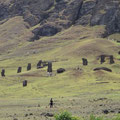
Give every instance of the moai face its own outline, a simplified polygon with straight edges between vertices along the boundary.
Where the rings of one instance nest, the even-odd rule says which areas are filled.
[[[83,65],[88,65],[88,63],[87,59],[83,58],[82,57]]]
[[[22,67],[18,67],[17,73],[21,73],[22,69]]]
[[[5,77],[5,71],[6,70],[2,69],[1,76],[4,77]]]
[[[27,70],[27,71],[31,70],[31,63],[28,63]]]
[[[47,72],[52,72],[52,62],[48,62],[48,67]]]
[[[27,86],[27,80],[24,80],[23,83],[23,87]]]
[[[101,62],[100,60],[101,64],[105,62],[105,55],[101,55]]]
[[[114,61],[114,58],[112,54],[110,57],[110,64],[116,63]]]

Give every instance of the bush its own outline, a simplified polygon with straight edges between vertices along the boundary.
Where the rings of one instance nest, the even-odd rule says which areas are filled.
[[[74,116],[72,116],[72,114],[66,111],[63,111],[65,112],[61,112],[60,114],[55,115],[55,120],[79,120],[79,118]]]

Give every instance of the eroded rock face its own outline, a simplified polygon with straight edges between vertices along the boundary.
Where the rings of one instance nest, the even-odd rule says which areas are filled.
[[[0,2],[0,20],[8,19],[10,18],[18,15],[23,17],[26,22],[28,22],[31,27],[36,25],[39,24],[39,26],[37,29],[33,30],[34,35],[35,33],[34,39],[33,41],[38,39],[42,36],[51,36],[56,34],[56,33],[61,31],[61,30],[69,28],[72,25],[88,25],[92,26],[99,25],[105,25],[106,27],[106,31],[104,35],[103,34],[104,37],[111,34],[115,33],[120,32],[120,1],[118,0],[9,0],[9,2]]]
[[[106,31],[104,35],[105,36],[118,32],[120,32],[120,1],[118,0],[89,0],[91,1],[84,2],[80,11],[79,18],[76,23],[76,24],[87,25],[92,25],[90,26],[99,25],[106,25]]]
[[[44,25],[41,27],[39,27],[33,30],[34,36],[31,40],[32,41],[40,39],[40,37],[45,36],[52,36],[59,32],[60,30],[61,29],[54,26],[47,24],[45,25]]]

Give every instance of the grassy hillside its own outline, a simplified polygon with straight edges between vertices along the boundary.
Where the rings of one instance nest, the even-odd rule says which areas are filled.
[[[0,69],[4,68],[6,71],[6,78],[0,78],[1,83],[0,86],[0,94],[1,98],[19,98],[26,97],[28,98],[48,97],[71,96],[83,94],[110,93],[114,93],[119,94],[119,83],[120,85],[119,78],[119,57],[118,53],[119,49],[119,44],[115,41],[107,39],[108,38],[104,39],[100,37],[104,30],[104,26],[87,27],[79,26],[73,26],[66,30],[61,32],[56,35],[52,37],[45,37],[37,41],[31,43],[26,40],[31,34],[31,28],[29,29],[25,28],[25,24],[20,17],[16,17],[12,19],[17,22],[12,22],[12,20],[8,21],[1,26],[1,37],[0,42],[4,42],[1,45],[1,50],[4,50],[0,57]],[[36,65],[39,60],[53,61],[53,68],[54,72],[52,77],[48,77],[47,72],[47,68],[42,69],[38,70],[36,69]],[[99,60],[97,58],[100,54],[114,55],[115,59],[115,64],[111,65],[107,62],[101,65]],[[100,66],[105,66],[112,69],[113,73],[109,73],[104,71],[93,72],[93,69]],[[56,70],[61,67],[66,69],[66,72],[62,74],[56,74]],[[87,58],[89,63],[88,66],[83,67],[82,62],[83,57]],[[32,63],[32,70],[28,72],[26,71],[26,67],[28,63]],[[28,80],[28,87],[24,88],[22,86],[22,80]],[[17,74],[17,69],[19,66],[23,67],[22,73]],[[82,70],[76,70],[79,66]],[[7,26],[7,30],[5,27],[3,26]],[[3,40],[4,39],[8,41]]]

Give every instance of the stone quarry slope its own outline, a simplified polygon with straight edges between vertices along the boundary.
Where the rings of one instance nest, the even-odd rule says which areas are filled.
[[[29,40],[32,41],[37,40],[44,36],[50,36],[54,35],[59,32],[70,27],[72,25],[84,25],[84,26],[88,25],[92,26],[99,25],[105,25],[106,27],[106,31],[103,36],[106,36],[115,33],[120,32],[120,1],[118,0],[44,0],[16,0],[4,0],[6,1],[1,0],[0,3],[0,16],[1,24],[5,22],[13,17],[18,16],[22,16],[25,22],[27,22],[30,26],[31,27],[37,25],[38,25],[32,32],[34,33],[34,37]]]

